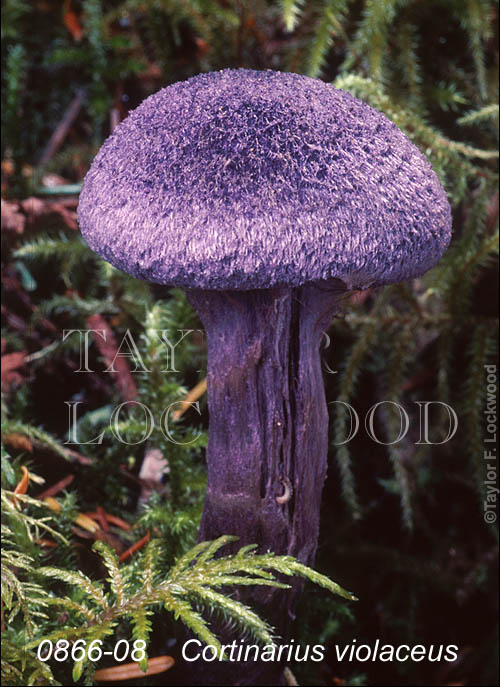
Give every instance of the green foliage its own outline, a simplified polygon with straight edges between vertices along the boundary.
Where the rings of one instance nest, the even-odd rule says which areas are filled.
[[[1,493],[2,533],[1,593],[3,621],[7,628],[8,633],[2,642],[2,683],[16,685],[31,684],[57,684],[49,667],[37,660],[35,653],[26,648],[25,636],[31,639],[38,635],[47,617],[46,612],[49,596],[37,576],[38,558],[33,544],[40,536],[42,532],[48,533],[63,543],[68,542],[49,522],[53,519],[45,515],[40,515],[40,511],[46,511],[44,504],[27,496],[2,488]],[[7,456],[2,455],[2,476],[10,482]],[[35,515],[29,515],[20,509],[21,504],[35,509]],[[13,629],[21,623],[24,633],[16,633]]]
[[[85,620],[87,624],[65,627],[44,638],[53,641],[64,638],[71,639],[83,636],[94,639],[102,639],[111,634],[120,618],[130,617],[134,627],[134,634],[147,640],[151,627],[146,614],[148,608],[159,604],[181,621],[205,642],[221,649],[221,644],[201,615],[194,609],[199,602],[209,611],[217,610],[256,640],[265,643],[273,643],[272,629],[248,607],[226,595],[213,591],[224,586],[250,585],[271,586],[286,589],[287,585],[276,580],[272,572],[290,576],[301,576],[324,588],[349,600],[355,600],[354,596],[326,577],[303,565],[290,556],[259,555],[252,552],[253,546],[242,547],[235,555],[213,558],[219,549],[237,538],[225,536],[211,542],[202,542],[191,549],[178,560],[165,577],[159,564],[161,553],[159,540],[151,541],[143,555],[141,574],[138,578],[132,565],[120,566],[114,552],[102,542],[96,542],[94,548],[99,552],[108,571],[109,592],[81,573],[42,566],[38,571],[40,575],[60,580],[70,585],[73,590],[79,589],[88,600],[77,604],[72,600],[55,598],[44,602],[65,607]],[[35,647],[40,640],[29,643],[28,648]]]
[[[32,194],[52,198],[46,175],[55,174],[76,188],[113,121],[159,88],[205,70],[233,67],[285,69],[318,77],[350,92],[388,115],[427,156],[444,185],[453,208],[453,242],[438,267],[414,283],[367,293],[345,307],[328,332],[334,343],[327,362],[338,374],[324,376],[332,423],[330,480],[324,505],[323,524],[319,566],[347,578],[363,597],[377,599],[379,621],[386,636],[434,640],[437,631],[468,647],[471,637],[459,624],[468,613],[486,615],[492,593],[489,560],[495,557],[496,529],[482,523],[484,365],[497,362],[498,321],[491,302],[497,279],[498,231],[497,192],[498,70],[494,29],[498,5],[491,0],[280,0],[249,2],[210,0],[75,0],[69,3],[82,36],[73,35],[65,18],[67,3],[29,3],[24,0],[6,0],[2,17],[2,155],[6,194],[17,199]],[[199,606],[230,616],[243,633],[267,633],[269,628],[209,580],[256,578],[262,584],[275,584],[264,572],[283,572],[274,567],[223,572],[216,567],[231,558],[203,558],[203,551],[176,568],[196,542],[205,486],[203,452],[208,436],[204,399],[170,427],[168,438],[157,424],[166,407],[174,408],[204,375],[205,349],[199,323],[179,290],[153,295],[147,285],[100,261],[73,230],[55,218],[27,225],[23,234],[2,233],[8,277],[5,340],[8,352],[28,352],[20,386],[4,394],[4,435],[28,437],[35,452],[13,447],[14,461],[2,454],[5,569],[3,676],[6,684],[55,683],[49,668],[29,651],[21,656],[28,627],[35,640],[60,630],[54,610],[66,608],[70,626],[87,638],[97,631],[105,602],[112,611],[107,629],[151,640],[151,627],[160,627],[166,636],[175,636],[174,614],[208,640],[211,630]],[[62,340],[62,329],[84,329],[88,315],[103,315],[118,343],[129,330],[149,371],[132,372],[140,401],[150,408],[157,423],[147,442],[139,443],[145,428],[141,408],[126,407],[117,426],[127,444],[117,442],[108,425],[113,407],[122,402],[114,374],[104,374],[104,361],[94,339],[89,349],[93,375],[74,374],[80,353],[77,335]],[[159,540],[125,566],[117,565],[113,552],[98,544],[112,586],[81,576],[71,525],[79,504],[86,511],[100,507],[133,523],[133,530],[119,534],[124,546],[149,532]],[[379,635],[357,612],[308,591],[297,623],[302,640],[331,642],[358,633],[368,641]],[[341,402],[350,404],[362,414],[383,399],[407,408],[412,429],[404,442],[383,446],[360,439],[342,444],[349,433],[348,416]],[[51,484],[69,469],[75,473],[75,489],[61,498],[62,512],[48,521],[42,505],[19,495],[16,509],[11,493],[29,459]],[[452,443],[416,446],[417,401],[447,402],[459,415],[459,431]],[[159,449],[167,464],[163,483],[137,508],[138,477],[147,449]],[[78,115],[59,149],[42,166],[38,162],[78,92],[85,94]],[[82,443],[104,434],[101,442],[68,447],[65,400],[80,400],[77,430]],[[376,435],[388,442],[399,433],[399,416],[388,409],[376,416]],[[45,526],[74,543],[43,554],[34,543]],[[493,681],[490,658],[482,653],[464,681]],[[77,571],[64,598],[60,577],[40,575],[40,570]],[[354,673],[340,676],[350,684],[385,681],[368,668],[369,677]],[[156,334],[164,329],[174,345],[186,330],[192,330],[175,349],[175,372],[169,348]],[[299,670],[300,684],[322,684],[326,676]],[[158,588],[169,589],[169,614],[157,612],[166,602],[153,596]],[[436,442],[441,439],[442,418],[434,417],[429,431]],[[137,599],[141,583],[145,601],[127,616],[127,600]],[[490,626],[476,625],[478,644],[494,633]],[[205,583],[197,588],[192,570],[203,569]],[[245,551],[234,565],[259,558]],[[91,684],[94,665],[80,669]],[[439,621],[435,608],[452,610]],[[72,680],[70,673],[55,676],[64,684]],[[421,673],[422,685],[435,678]]]
[[[292,32],[295,28],[299,20],[300,15],[302,7],[304,2],[300,0],[283,0],[282,5],[282,15],[285,28],[288,32]]]
[[[288,556],[260,555],[255,553],[254,546],[246,546],[233,555],[218,557],[220,549],[237,538],[225,536],[215,541],[199,543],[168,565],[173,556],[158,539],[150,541],[142,555],[128,565],[119,564],[117,554],[106,544],[98,540],[94,546],[108,572],[107,585],[92,579],[79,570],[44,565],[35,543],[44,531],[66,546],[70,543],[50,522],[54,518],[43,515],[45,504],[24,494],[16,494],[11,490],[2,488],[2,604],[7,633],[2,644],[2,681],[11,684],[57,684],[49,664],[37,660],[36,651],[42,640],[58,641],[84,639],[88,647],[95,640],[108,641],[124,621],[130,620],[132,641],[141,640],[148,646],[152,627],[151,616],[162,608],[193,631],[200,639],[221,649],[220,643],[200,609],[204,608],[208,616],[216,612],[245,635],[263,643],[274,644],[273,629],[250,608],[231,597],[227,590],[239,585],[266,585],[285,589],[289,586],[276,579],[275,574],[302,577],[331,592],[350,600],[356,598],[329,579]],[[72,680],[77,681],[85,670],[86,680],[91,682],[95,666],[86,656],[75,661]],[[7,455],[3,455],[3,478],[10,487],[16,482],[15,471]],[[62,629],[56,618],[64,611],[67,619]],[[28,639],[18,629],[20,616]],[[147,655],[139,663],[144,671],[147,667]],[[60,582],[65,583],[68,595],[63,597]]]
[[[8,643],[2,677],[21,676],[14,665],[26,659],[22,652],[27,651],[31,664],[36,665],[33,654],[42,640],[51,641],[85,639],[88,644],[97,640],[104,641],[114,633],[120,620],[131,619],[133,640],[142,640],[147,647],[152,627],[149,617],[155,608],[162,607],[188,627],[204,642],[216,646],[222,656],[222,646],[201,613],[197,609],[200,604],[210,613],[216,611],[245,634],[264,644],[274,644],[272,628],[246,605],[217,590],[222,587],[249,585],[271,586],[285,589],[289,586],[278,581],[273,573],[289,576],[300,576],[346,599],[355,600],[354,596],[326,577],[303,565],[290,556],[259,555],[254,552],[254,546],[246,546],[233,555],[214,558],[221,548],[237,538],[224,536],[212,542],[199,543],[176,561],[166,576],[160,541],[150,541],[139,562],[139,576],[135,565],[120,566],[116,555],[109,546],[98,540],[93,547],[100,555],[109,575],[107,589],[81,572],[47,566],[36,567],[33,559],[13,548],[12,532],[6,527],[2,545],[7,548],[2,565],[2,600],[7,613],[7,623],[12,624],[18,612],[22,610],[29,641],[15,653],[15,645]],[[42,518],[36,520],[20,512],[15,499],[37,506],[41,505],[28,497],[2,491],[2,515],[24,528],[26,536],[34,536],[29,529],[37,530],[41,528],[62,539]],[[64,628],[40,635],[33,619],[37,616],[45,619],[48,606],[67,611],[70,618]],[[70,588],[70,596],[63,597],[49,594],[39,583],[18,579],[19,571],[35,579],[49,578],[64,582]],[[45,684],[54,684],[49,666],[40,665],[30,677],[46,679]],[[74,662],[73,679],[78,680],[84,668],[93,669],[86,656]],[[147,667],[147,654],[140,664],[144,672]],[[41,614],[36,608],[44,608]]]
[[[344,14],[348,4],[347,0],[327,0],[322,8],[319,16],[315,24],[314,34],[307,57],[306,64],[306,72],[308,76],[317,77],[321,75],[329,51],[333,45],[335,40],[339,36],[343,36],[343,26]]]

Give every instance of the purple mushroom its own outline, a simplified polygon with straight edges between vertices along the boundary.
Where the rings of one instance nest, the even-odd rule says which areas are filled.
[[[260,549],[292,554],[307,565],[313,563],[318,537],[321,493],[326,472],[328,419],[319,354],[320,339],[346,291],[408,280],[425,272],[439,260],[450,240],[450,210],[444,190],[426,158],[387,117],[356,98],[321,81],[290,73],[236,69],[202,74],[159,91],[134,110],[100,149],[85,179],[78,210],[82,233],[91,248],[117,267],[147,282],[183,287],[206,328],[208,347],[208,396],[210,432],[207,454],[208,484],[199,538],[212,539],[224,533],[240,535],[240,544],[257,543]],[[267,603],[266,615],[285,635],[300,586],[291,593],[258,591],[253,598]]]

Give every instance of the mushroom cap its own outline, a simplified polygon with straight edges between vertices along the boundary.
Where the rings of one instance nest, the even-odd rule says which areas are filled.
[[[450,240],[451,214],[445,192],[425,156],[386,116],[349,94],[319,80],[292,73],[232,69],[201,74],[158,91],[135,109],[103,144],[85,178],[78,209],[81,232],[91,248],[122,271],[154,283],[205,289],[256,289],[338,278],[352,289],[407,280],[424,273],[439,260]]]

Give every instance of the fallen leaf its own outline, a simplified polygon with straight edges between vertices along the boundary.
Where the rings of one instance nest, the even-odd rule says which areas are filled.
[[[21,479],[14,489],[14,494],[26,494],[29,482],[30,477],[29,472],[25,466],[21,466],[21,468],[23,475]]]
[[[78,229],[76,210],[75,208],[59,201],[49,200],[44,200],[34,197],[29,197],[21,202],[20,205],[25,213],[30,224],[33,224],[41,217],[53,214],[58,215],[69,229],[74,230]]]
[[[31,223],[37,218],[45,213],[47,209],[46,201],[36,197],[31,196],[21,201],[20,205],[22,209]]]
[[[36,545],[37,544],[43,547],[50,548],[54,548],[58,545],[55,541],[47,539],[48,538],[41,538],[36,541]]]
[[[6,434],[3,440],[13,448],[17,450],[26,451],[33,454],[33,446],[29,438],[25,435],[17,433],[10,434]]]
[[[108,522],[117,526],[126,531],[129,531],[131,528],[130,524],[124,520],[116,516],[104,511],[106,518]],[[98,512],[87,512],[86,515],[91,518],[98,519]]]
[[[54,496],[68,486],[74,479],[74,475],[70,474],[53,485],[37,496],[38,499],[42,500],[45,498]]]
[[[13,386],[21,384],[24,380],[24,377],[17,371],[24,366],[26,354],[26,351],[21,351],[3,355],[1,357],[1,374],[2,388],[7,391]]]
[[[69,460],[73,460],[83,465],[92,465],[92,459],[79,453],[73,449],[65,448],[65,451],[67,455]]]
[[[107,520],[106,514],[104,510],[101,506],[97,506],[97,519],[102,529],[106,531],[109,530],[109,524]]]
[[[93,535],[94,540],[101,540],[108,544],[112,548],[113,548],[118,555],[122,554],[125,548],[125,547],[121,540],[115,535],[108,531],[105,531],[99,528]]]
[[[66,27],[71,34],[73,38],[76,42],[80,42],[83,34],[83,27],[79,20],[78,15],[71,9],[71,0],[65,0],[64,7],[64,23]]]
[[[161,673],[167,671],[176,663],[172,657],[164,655],[148,659],[148,667],[145,673],[142,671],[138,663],[130,663],[97,670],[94,674],[94,680],[103,682],[127,680],[135,678],[140,678]]]
[[[26,494],[28,488],[30,476],[28,471],[25,466],[21,466],[21,470],[23,471],[23,475],[21,479],[15,488],[13,493],[16,494],[22,495]],[[20,501],[14,497],[12,497],[12,502],[14,506],[20,509],[23,506],[18,502]]]
[[[92,540],[96,538],[95,535],[88,532],[75,526],[71,527],[71,531],[75,534],[80,537],[88,540]]]
[[[60,512],[62,509],[61,505],[59,503],[55,498],[51,497],[47,497],[43,499],[43,501],[52,511],[56,512]]]
[[[126,560],[139,550],[148,542],[150,538],[150,533],[148,529],[147,534],[128,549],[118,558],[120,563]]]
[[[118,517],[106,512],[106,516],[108,521],[126,531],[129,531],[131,528],[130,524],[124,520]]]
[[[76,461],[84,465],[88,465],[92,464],[92,460],[89,458],[71,449],[64,447],[64,453],[67,460],[72,461]],[[32,445],[36,448],[40,448],[44,449],[53,450],[51,446],[44,443],[44,442],[32,437],[31,439]]]
[[[15,168],[12,160],[10,159],[5,159],[1,161],[1,168],[2,174],[6,175],[7,176],[11,176],[14,174]]]
[[[94,534],[99,528],[100,530],[99,525],[94,521],[85,515],[83,514],[79,514],[75,517],[74,522],[82,528]],[[43,498],[43,501],[52,511],[57,512],[61,512],[62,508],[60,504],[56,499],[51,496]]]
[[[190,390],[183,400],[179,402],[186,404],[181,408],[177,410],[172,413],[172,419],[175,421],[179,420],[180,418],[189,407],[188,403],[189,404],[194,402],[200,398],[206,391],[207,387],[207,381],[206,377]]]
[[[96,532],[99,529],[99,525],[95,521],[83,514],[78,514],[75,519],[76,524],[92,533]]]
[[[124,357],[116,356],[119,347],[113,332],[106,320],[98,313],[87,318],[85,322],[88,329],[96,330],[105,332],[105,340],[99,335],[94,334],[94,339],[99,352],[103,358],[107,367],[113,363],[114,370],[116,370],[116,374],[112,374],[112,378],[115,380],[120,395],[123,401],[128,401],[135,400],[138,394],[136,385],[131,373],[129,365],[127,361]]]
[[[205,56],[209,51],[210,53],[210,48],[209,44],[203,39],[198,37],[194,39],[198,50],[198,56],[201,57]]]
[[[19,234],[23,233],[26,221],[26,219],[19,209],[19,204],[16,202],[2,200],[1,201],[1,219],[2,229]]]
[[[13,370],[23,366],[26,355],[26,351],[21,351],[3,355],[1,359],[2,365],[2,372],[9,372]]]

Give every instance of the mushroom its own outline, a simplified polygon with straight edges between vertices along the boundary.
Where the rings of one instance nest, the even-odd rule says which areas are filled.
[[[342,297],[350,290],[408,280],[427,271],[440,259],[450,239],[451,213],[444,190],[426,158],[387,117],[356,98],[321,81],[292,73],[231,69],[199,75],[169,86],[148,98],[118,126],[99,151],[85,179],[78,208],[81,230],[90,247],[113,265],[147,282],[183,287],[206,328],[208,351],[209,442],[207,452],[208,482],[199,538],[212,539],[222,534],[238,534],[240,544],[258,543],[260,550],[292,554],[307,565],[313,563],[318,537],[321,494],[327,466],[327,413],[319,353],[322,332],[339,308]],[[290,593],[272,590],[254,592],[254,598],[267,605],[266,614],[285,636],[300,585]]]

